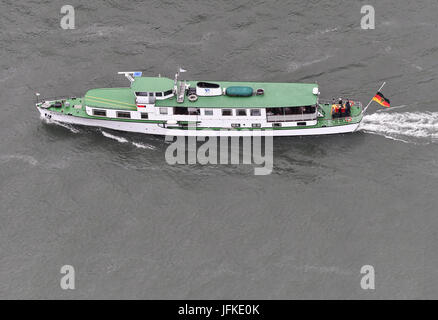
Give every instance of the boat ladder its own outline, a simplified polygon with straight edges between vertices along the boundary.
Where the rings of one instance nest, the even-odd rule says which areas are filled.
[[[177,90],[177,101],[178,103],[182,103],[184,102],[185,94],[186,85],[186,81],[182,82],[183,81],[180,81]]]

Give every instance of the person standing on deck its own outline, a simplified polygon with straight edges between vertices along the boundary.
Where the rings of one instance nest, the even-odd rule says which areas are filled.
[[[339,98],[338,100],[338,104],[336,105],[335,110],[336,117],[341,117],[342,102],[343,104],[342,98]]]
[[[348,99],[345,105],[346,109],[346,116],[350,116],[351,114],[351,105],[349,100]]]
[[[338,106],[337,106],[335,98],[333,98],[332,101],[331,111],[332,117],[333,118],[337,117],[338,110]]]

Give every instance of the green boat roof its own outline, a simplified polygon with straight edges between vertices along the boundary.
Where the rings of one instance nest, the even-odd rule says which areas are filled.
[[[131,85],[131,89],[135,92],[163,92],[172,89],[174,85],[174,81],[168,78],[164,77],[134,77],[134,81]]]
[[[104,88],[100,89],[92,89],[88,91],[84,97],[84,101],[85,105],[104,108],[112,109],[133,110],[137,110],[135,100],[135,96],[133,92],[130,88]]]
[[[318,87],[318,84],[290,83],[247,82],[204,81],[218,84],[223,88],[234,86],[246,86],[251,87],[255,90],[260,89],[264,89],[264,95],[245,97],[230,97],[225,95],[217,96],[199,96],[197,101],[191,103],[186,97],[183,103],[177,103],[175,96],[171,98],[163,100],[156,100],[156,107],[182,107],[205,108],[255,108],[278,107],[288,107],[313,105],[317,103],[317,95],[313,94],[313,88]],[[107,108],[117,109],[136,110],[135,97],[134,92],[138,91],[149,92],[159,92],[166,91],[173,88],[173,80],[163,77],[139,77],[131,84],[131,88],[115,88],[93,89],[87,92],[84,99],[86,105]],[[191,87],[196,87],[197,81],[187,81]]]
[[[244,86],[251,87],[255,90],[260,88],[264,89],[264,95],[256,95],[248,97],[230,97],[225,95],[209,97],[210,96],[199,96],[197,102],[191,102],[186,98],[183,103],[177,103],[176,98],[156,101],[156,106],[172,106],[193,107],[216,108],[253,108],[276,107],[287,107],[313,105],[317,103],[317,96],[313,94],[313,88],[319,87],[315,84],[284,83],[238,82],[210,81],[202,81],[205,82],[210,82],[218,84],[223,88],[234,86]],[[196,87],[197,81],[188,81],[192,87]]]

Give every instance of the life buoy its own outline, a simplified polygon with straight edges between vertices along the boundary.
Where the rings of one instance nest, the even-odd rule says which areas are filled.
[[[197,101],[198,97],[196,94],[191,94],[188,96],[188,100],[191,102],[193,102]]]
[[[347,122],[351,122],[352,120],[352,118],[350,117],[346,117],[345,120]]]

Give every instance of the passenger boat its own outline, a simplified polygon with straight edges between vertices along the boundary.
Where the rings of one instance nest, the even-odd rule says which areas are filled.
[[[226,81],[191,81],[179,79],[185,70],[180,69],[173,79],[165,77],[144,77],[141,72],[118,72],[129,80],[130,87],[91,89],[82,97],[77,97],[37,100],[36,106],[42,117],[64,123],[106,128],[123,131],[159,135],[186,136],[243,136],[260,135],[287,136],[332,134],[353,132],[358,128],[363,116],[363,108],[360,102],[348,99],[348,104],[319,100],[320,93],[318,85],[313,83],[232,82]]]

